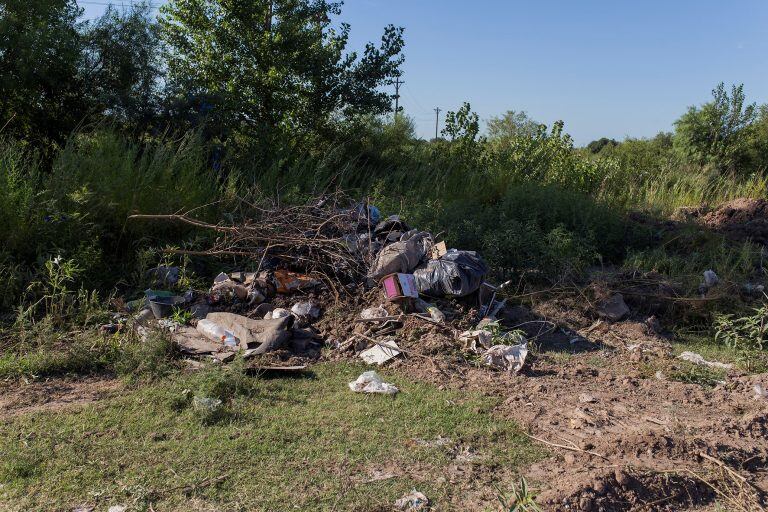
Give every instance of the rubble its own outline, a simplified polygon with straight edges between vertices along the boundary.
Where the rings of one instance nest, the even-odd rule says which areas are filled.
[[[134,217],[176,221],[215,231],[218,236],[210,255],[250,255],[258,265],[255,271],[244,269],[217,274],[208,290],[189,291],[179,305],[188,311],[190,325],[175,329],[171,337],[184,354],[228,362],[239,354],[253,366],[302,366],[319,357],[323,344],[338,348],[334,354],[355,356],[370,364],[381,365],[401,355],[419,355],[419,346],[400,348],[405,340],[418,345],[421,339],[408,337],[415,324],[434,331],[443,343],[472,352],[490,367],[515,372],[524,364],[527,352],[525,342],[495,326],[493,333],[484,326],[467,330],[470,324],[476,324],[476,310],[485,311],[490,322],[507,302],[494,300],[501,287],[486,285],[493,295],[479,293],[489,268],[476,252],[451,248],[442,240],[436,241],[431,233],[410,227],[397,215],[381,219],[381,212],[370,204],[346,201],[341,195],[331,195],[305,206],[281,207],[266,211],[263,218],[252,218],[233,226],[210,225],[184,215]],[[147,290],[147,300],[171,301],[176,303],[175,294],[164,290]],[[359,304],[353,319],[344,315],[344,303]],[[148,304],[136,302],[137,311]],[[335,341],[344,336],[347,342]]]

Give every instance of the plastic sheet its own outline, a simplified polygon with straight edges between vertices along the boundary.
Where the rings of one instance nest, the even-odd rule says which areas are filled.
[[[438,260],[430,260],[425,268],[417,270],[413,272],[417,288],[420,293],[432,296],[465,296],[471,294],[479,288],[488,270],[487,265],[476,252],[451,249]]]

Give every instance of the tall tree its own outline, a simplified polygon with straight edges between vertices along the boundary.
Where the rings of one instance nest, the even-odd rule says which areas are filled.
[[[517,136],[522,136],[533,137],[539,133],[542,125],[528,116],[527,112],[523,111],[519,111],[509,110],[501,116],[490,118],[487,123],[488,139],[494,139]]]
[[[675,146],[689,161],[701,165],[709,164],[723,171],[733,172],[743,163],[749,138],[749,130],[757,115],[757,108],[755,104],[746,104],[743,85],[732,85],[730,96],[721,82],[712,92],[714,100],[699,107],[689,107],[688,111],[675,122],[676,131],[674,140]]]
[[[73,0],[5,0],[0,8],[0,123],[4,128],[4,133],[32,140],[41,139],[61,141],[78,122],[83,111],[83,101],[78,74],[81,45],[78,29],[77,19],[81,13]]]
[[[148,3],[140,3],[122,11],[110,5],[100,18],[83,26],[82,30],[84,45],[83,57],[80,72],[83,82],[89,84],[82,93],[87,97],[91,110],[129,128],[146,128],[157,115],[161,84],[162,67],[158,26],[150,15],[151,11]]]
[[[261,141],[263,147],[287,135],[327,134],[335,117],[391,111],[391,97],[379,89],[396,76],[403,61],[403,29],[387,26],[378,46],[368,43],[361,55],[346,52],[350,28],[348,24],[333,27],[332,17],[340,15],[340,4],[323,0],[172,0],[161,9],[162,34],[169,48],[167,56],[170,87],[181,104],[186,105],[187,114],[205,114],[210,122],[234,128],[236,132]]]

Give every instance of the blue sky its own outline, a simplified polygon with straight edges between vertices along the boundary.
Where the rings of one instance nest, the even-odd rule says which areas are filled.
[[[401,104],[415,121],[420,136],[434,136],[434,107],[452,111],[468,100],[483,120],[510,109],[527,111],[531,117],[548,125],[561,118],[578,145],[603,136],[616,138],[652,136],[662,130],[668,130],[688,105],[704,103],[717,83],[744,83],[748,100],[768,104],[768,0],[643,0],[522,1],[514,0],[346,0],[341,18],[352,25],[351,48],[362,48],[366,40],[378,41],[384,26],[389,23],[405,27],[406,49]],[[81,3],[90,18],[104,11],[103,0]]]

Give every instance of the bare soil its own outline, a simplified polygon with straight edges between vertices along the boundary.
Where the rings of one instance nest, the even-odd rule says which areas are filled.
[[[50,412],[63,410],[74,405],[81,405],[101,400],[113,395],[121,389],[123,385],[119,380],[106,377],[85,377],[81,378],[54,378],[43,381],[26,382],[18,381],[11,383],[0,383],[0,419],[23,414],[44,411]]]
[[[733,240],[741,241],[750,240],[758,244],[768,245],[768,200],[762,199],[738,198],[712,209],[703,207],[681,209],[678,213],[678,217],[687,220],[695,220],[707,227],[728,237]]]
[[[635,319],[612,324],[581,316],[577,307],[549,300],[528,313],[519,306],[509,323],[530,321],[531,316],[555,321],[563,328],[537,338],[537,350],[518,375],[479,367],[451,366],[417,358],[402,359],[392,365],[410,374],[449,388],[476,390],[504,398],[496,413],[516,420],[533,439],[548,445],[552,454],[523,473],[541,491],[537,501],[547,510],[620,511],[661,510],[713,510],[716,500],[728,510],[765,510],[768,481],[768,401],[754,398],[754,384],[768,385],[768,374],[746,375],[731,370],[726,381],[712,388],[670,380],[668,376],[683,364],[673,357],[671,343],[654,332],[655,323]],[[438,328],[428,327],[416,343],[400,343],[407,348],[424,350],[443,337]],[[542,327],[531,324],[522,326],[534,338]],[[574,331],[581,339],[572,343]]]

